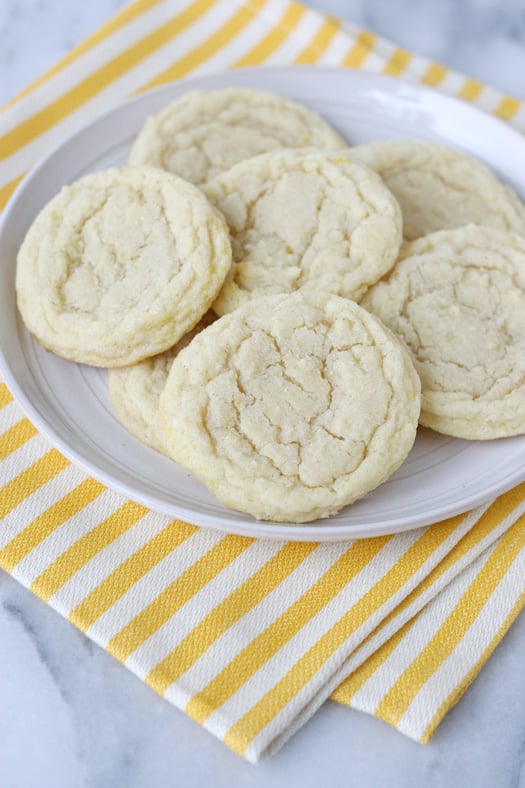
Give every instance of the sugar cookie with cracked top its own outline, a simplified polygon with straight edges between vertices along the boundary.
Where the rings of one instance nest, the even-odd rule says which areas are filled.
[[[127,367],[113,368],[108,371],[108,382],[110,399],[118,419],[128,431],[144,443],[161,452],[165,453],[158,423],[159,413],[159,401],[174,359],[183,348],[189,345],[193,338],[217,318],[211,309],[194,328],[188,333],[173,347],[162,353]]]
[[[169,456],[193,472],[226,505],[262,519],[287,522],[305,522],[329,516],[382,483],[404,460],[414,441],[420,406],[420,382],[405,348],[380,321],[353,302],[337,296],[306,291],[258,299],[217,320],[175,358],[160,403],[163,437]]]
[[[66,187],[45,206],[31,226],[18,254],[16,280],[18,306],[26,325],[44,347],[70,360],[105,367],[128,365],[157,354],[172,346],[197,323],[213,301],[231,264],[231,249],[228,232],[223,218],[196,187],[173,175],[151,168],[123,168],[104,171],[89,175]]]
[[[320,148],[337,149],[346,147],[346,142],[320,115],[300,103],[268,91],[248,88],[226,88],[209,91],[192,91],[184,95],[158,114],[147,119],[134,144],[130,156],[130,165],[152,165],[172,172],[199,186],[242,160],[277,148],[314,146]]]
[[[375,314],[407,344],[422,382],[422,406],[420,423],[440,432],[467,439],[491,439],[525,433],[525,239],[519,235],[474,225],[459,229],[438,232],[406,245],[393,271],[367,293],[361,304]]]
[[[213,308],[220,315],[231,311],[251,299],[266,295],[290,292],[307,287],[357,299],[394,265],[402,239],[401,214],[398,204],[376,173],[338,153],[313,150],[303,151],[279,150],[240,163],[202,187],[208,198],[225,216],[232,238],[233,264]]]
[[[513,190],[498,179],[486,166],[467,154],[446,146],[429,142],[403,140],[371,143],[349,149],[348,153],[352,158],[365,164],[377,172],[398,200],[402,210],[404,238],[411,241],[440,229],[453,229],[471,223],[486,225],[505,231],[512,231],[525,234],[525,207]]]

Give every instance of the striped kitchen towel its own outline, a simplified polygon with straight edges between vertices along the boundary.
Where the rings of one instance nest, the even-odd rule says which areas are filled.
[[[525,484],[465,515],[401,535],[334,544],[268,542],[213,532],[148,511],[89,478],[47,443],[23,415],[4,384],[0,384],[0,565],[69,619],[155,689],[251,762],[275,751],[328,697],[383,718],[411,737],[426,742],[445,713],[472,680],[525,603]],[[472,102],[523,129],[525,112],[519,102],[373,36],[285,0],[140,0],[131,4],[9,104],[0,116],[0,206],[4,205],[28,168],[64,136],[130,94],[191,74],[247,65],[310,63],[347,66],[423,82]]]

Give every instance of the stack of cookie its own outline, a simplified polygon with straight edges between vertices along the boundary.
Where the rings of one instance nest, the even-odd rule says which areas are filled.
[[[64,189],[39,213],[20,250],[17,269],[18,305],[27,327],[45,347],[72,361],[108,367],[110,395],[118,417],[135,436],[192,470],[223,503],[264,520],[303,522],[329,516],[383,483],[408,456],[419,423],[448,434],[473,439],[505,437],[525,432],[525,208],[516,195],[482,165],[459,152],[430,143],[388,141],[352,148],[319,116],[300,104],[264,91],[226,89],[208,93],[191,92],[146,123],[133,146],[129,168],[96,173]]]

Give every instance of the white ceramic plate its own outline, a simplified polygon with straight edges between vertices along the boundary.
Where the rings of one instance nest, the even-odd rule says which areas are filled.
[[[387,482],[360,501],[328,520],[302,525],[263,523],[222,506],[189,472],[135,440],[118,423],[109,404],[105,371],[67,362],[42,349],[25,330],[16,310],[14,286],[15,262],[18,247],[39,209],[65,184],[93,171],[125,163],[132,141],[147,117],[190,89],[247,86],[269,89],[301,101],[318,111],[353,144],[380,139],[413,138],[438,141],[464,149],[487,163],[495,172],[525,196],[525,172],[516,167],[516,162],[525,160],[525,140],[506,125],[468,105],[425,88],[386,77],[364,74],[350,70],[297,67],[240,70],[178,82],[144,94],[116,108],[64,141],[31,172],[17,190],[5,212],[0,232],[0,363],[8,385],[34,424],[68,458],[105,484],[152,509],[203,526],[256,537],[317,541],[329,541],[394,533],[435,522],[467,510],[503,492],[525,478],[525,437],[485,442],[470,442],[453,439],[422,429],[406,462]]]

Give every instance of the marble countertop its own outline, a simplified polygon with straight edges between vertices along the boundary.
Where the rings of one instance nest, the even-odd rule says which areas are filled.
[[[0,785],[4,788],[162,788],[197,786],[260,786],[368,788],[385,785],[390,788],[472,786],[479,788],[525,788],[525,615],[521,615],[467,693],[446,718],[428,746],[416,744],[378,720],[328,702],[276,757],[255,767],[240,760],[195,723],[160,698],[112,658],[7,575],[0,572]],[[311,0],[309,5],[368,27],[402,45],[525,99],[525,6],[523,0]],[[87,3],[66,3],[62,0],[1,0],[0,5],[0,104],[16,93],[117,10],[123,0],[91,0]]]

